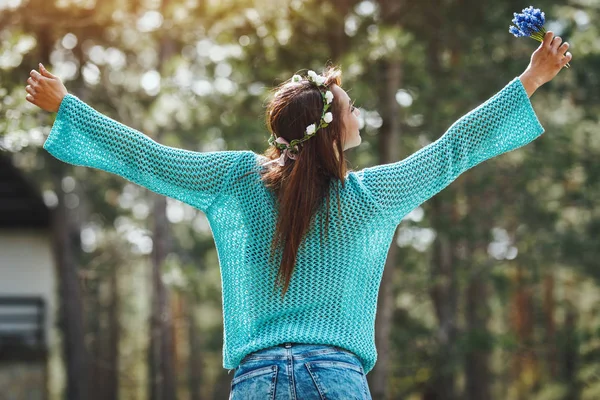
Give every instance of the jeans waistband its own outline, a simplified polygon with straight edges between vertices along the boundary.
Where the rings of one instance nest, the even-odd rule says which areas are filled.
[[[343,352],[356,357],[356,355],[348,350],[334,345],[297,343],[291,342],[286,342],[259,350],[249,354],[243,360],[252,359],[286,359],[289,350],[294,357],[299,359],[312,356],[318,354],[323,354],[337,352]]]

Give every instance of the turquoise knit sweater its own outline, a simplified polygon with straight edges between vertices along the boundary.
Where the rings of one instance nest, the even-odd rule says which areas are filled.
[[[195,152],[161,145],[142,133],[105,116],[70,94],[64,98],[44,148],[55,157],[70,164],[96,168],[115,174],[157,193],[177,199],[206,213],[213,234],[220,266],[224,324],[223,367],[233,370],[248,353],[285,342],[293,342],[335,345],[356,353],[367,373],[374,367],[377,357],[374,336],[377,297],[386,257],[396,229],[405,215],[446,187],[465,171],[483,161],[527,144],[544,132],[519,77],[514,79],[499,92],[455,122],[439,139],[400,161],[349,172],[345,188],[340,188],[341,214],[336,201],[332,201],[329,234],[326,239],[318,228],[324,220],[324,206],[316,215],[316,228],[308,231],[299,249],[296,267],[284,301],[280,302],[280,292],[271,293],[281,254],[269,263],[269,249],[277,218],[275,197],[263,185],[258,173],[265,159],[252,151]]]

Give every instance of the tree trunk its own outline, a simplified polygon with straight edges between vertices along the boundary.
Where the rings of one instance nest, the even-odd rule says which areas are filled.
[[[577,305],[576,286],[572,280],[568,280],[565,284],[565,313],[564,324],[561,330],[561,337],[560,341],[561,347],[561,375],[562,381],[566,382],[569,390],[568,394],[565,398],[570,400],[580,399],[583,386],[578,378],[577,373],[579,366],[580,342],[578,336],[577,322],[579,318]],[[591,383],[595,382],[597,376],[593,376]],[[582,382],[587,386],[591,382]]]
[[[174,372],[172,336],[172,317],[168,291],[162,280],[161,268],[168,252],[168,221],[166,217],[166,197],[153,193],[154,203],[153,251],[152,256],[152,270],[154,294],[152,305],[150,350],[151,348],[151,361],[150,365],[151,373],[151,400],[171,400],[176,398]]]
[[[430,398],[451,400],[456,398],[455,373],[453,366],[457,327],[456,316],[458,293],[455,260],[455,249],[456,243],[448,232],[456,217],[456,206],[454,198],[443,200],[439,194],[430,200],[431,208],[431,218],[437,237],[434,243],[433,255],[430,271],[433,284],[430,291],[439,325],[437,332],[437,342],[439,350],[434,366],[435,370],[428,391]],[[432,0],[430,17],[431,21],[430,30],[430,36],[427,46],[426,52],[428,72],[437,83],[436,87],[442,87],[445,79],[440,62],[441,47],[442,3],[438,0]],[[428,103],[431,111],[432,127],[434,132],[443,132],[439,116],[439,98],[437,93],[432,93]]]
[[[431,382],[431,387],[435,394],[435,399],[446,399],[451,400],[456,398],[455,389],[455,373],[452,367],[455,355],[454,353],[457,329],[456,324],[456,314],[458,294],[454,258],[454,249],[455,243],[445,231],[441,220],[444,213],[440,199],[433,199],[434,210],[432,218],[436,221],[435,228],[438,235],[435,245],[431,268],[432,282],[431,295],[439,325],[437,332],[438,353],[436,358],[434,376]]]
[[[93,334],[92,348],[90,352],[92,379],[89,386],[90,392],[86,398],[91,400],[118,399],[118,345],[120,329],[118,318],[117,272],[119,263],[108,266],[109,270],[108,280],[104,282],[104,276],[98,276],[94,292],[87,295],[89,307],[86,313],[93,319],[88,325],[88,332]],[[110,254],[110,260],[118,260],[118,256]],[[106,286],[110,290],[102,290]],[[107,308],[102,306],[108,304]]]
[[[188,322],[189,342],[189,356],[188,360],[189,366],[189,374],[190,400],[202,400],[202,395],[200,389],[202,381],[203,371],[201,352],[201,339],[199,330],[197,325],[198,323],[195,316],[196,302],[194,296],[189,295],[186,310],[186,314]]]
[[[489,272],[491,264],[486,261],[477,261],[489,259],[488,251],[489,233],[495,225],[494,219],[489,217],[497,205],[497,198],[481,192],[481,185],[479,177],[469,174],[462,179],[460,188],[466,201],[465,217],[463,222],[465,231],[464,246],[465,251],[463,263],[467,265],[467,283],[465,305],[466,332],[464,336],[466,341],[465,368],[465,390],[464,397],[468,400],[475,400],[492,398],[490,391],[491,378],[490,363],[490,358],[493,347],[492,340],[492,333],[488,332],[487,326],[490,315],[490,308],[488,302],[490,295]],[[476,207],[472,204],[473,196],[467,196],[469,192],[478,194]],[[485,169],[478,174],[486,174]]]
[[[52,212],[52,244],[58,280],[58,290],[60,305],[58,324],[62,332],[63,346],[66,374],[66,399],[71,400],[77,400],[85,398],[88,392],[88,369],[89,365],[88,354],[84,340],[85,334],[82,307],[82,296],[80,290],[78,274],[78,257],[80,250],[80,223],[72,210],[68,209],[65,203],[65,194],[62,189],[62,181],[67,170],[66,164],[52,157],[48,157],[47,161],[53,177],[53,184],[58,200],[58,204]],[[50,53],[53,46],[54,34],[51,25],[41,25],[38,31],[37,37],[39,41],[40,61],[48,67],[50,58]]]
[[[173,400],[177,398],[175,376],[175,367],[173,355],[173,322],[168,290],[162,281],[161,268],[169,251],[170,243],[169,223],[166,216],[166,197],[153,193],[154,205],[154,213],[152,264],[154,291],[154,296],[152,304],[151,331],[151,338],[150,345],[152,357],[151,368],[151,400]],[[174,53],[173,42],[166,31],[160,40],[158,52],[159,56],[157,69],[162,75],[164,62]],[[165,18],[165,25],[169,19],[169,0],[163,0],[161,4],[161,12]],[[160,135],[158,131],[155,140],[160,142]]]
[[[191,373],[188,369],[189,361],[188,363],[189,352],[184,344],[188,342],[188,331],[186,327],[188,320],[185,315],[187,306],[185,299],[180,292],[175,291],[172,295],[172,308],[173,322],[172,326],[173,348],[173,364],[175,367],[175,377],[182,377],[179,381],[184,381],[186,374]],[[187,386],[183,386],[180,395],[189,396]],[[176,391],[178,387],[177,378],[175,382]]]
[[[382,399],[387,399],[389,395],[388,387],[391,356],[390,335],[395,304],[393,288],[397,267],[396,262],[397,246],[392,242],[385,265],[377,302],[377,313],[375,325],[375,338],[378,355],[378,359],[373,371],[369,376],[370,390],[373,398]],[[398,161],[400,156],[399,143],[401,134],[399,108],[395,96],[401,85],[402,73],[401,60],[392,59],[381,62],[381,73],[382,79],[380,89],[380,95],[383,103],[382,114],[383,124],[380,130],[379,139],[379,163],[383,164]]]
[[[348,43],[348,37],[345,32],[345,20],[356,0],[336,0],[334,4],[336,12],[333,14],[334,20],[328,25],[329,29],[326,30],[327,39],[331,60],[335,63],[339,63],[342,56],[347,52]]]
[[[531,390],[538,380],[537,361],[534,353],[531,349],[533,334],[533,310],[531,290],[524,281],[522,266],[518,265],[514,280],[515,292],[511,312],[511,325],[517,337],[518,347],[513,357],[513,370],[518,400],[529,398]]]
[[[118,356],[120,335],[119,310],[118,272],[117,266],[112,266],[110,273],[111,301],[108,312],[109,314],[109,340],[107,363],[109,367],[107,373],[108,388],[107,391],[107,399],[118,399],[118,393],[119,369]]]
[[[469,340],[467,353],[465,357],[465,375],[466,383],[465,398],[469,400],[490,399],[491,397],[489,389],[490,381],[489,358],[491,349],[489,335],[487,331],[487,323],[489,314],[488,299],[488,287],[486,274],[487,269],[481,268],[477,272],[470,275],[466,295],[466,320],[468,335],[466,336]],[[473,253],[468,256],[473,260]]]
[[[556,344],[555,323],[554,316],[555,310],[554,287],[555,281],[553,272],[549,270],[544,278],[543,285],[544,311],[546,330],[545,341],[547,348],[546,364],[549,375],[552,381],[556,380],[558,377],[557,352]]]
[[[53,247],[59,284],[60,312],[59,325],[62,330],[67,379],[66,398],[70,400],[78,400],[86,398],[88,391],[88,354],[84,341],[85,336],[82,307],[82,299],[77,271],[77,255],[79,247],[79,227],[72,217],[72,212],[65,206],[65,197],[61,187],[65,167],[60,161],[49,159],[49,163],[54,171],[54,186],[59,200],[57,207],[52,211]]]

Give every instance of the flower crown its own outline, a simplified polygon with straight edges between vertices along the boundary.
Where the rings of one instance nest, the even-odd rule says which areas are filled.
[[[314,123],[307,126],[305,130],[306,133],[304,137],[300,139],[294,139],[289,144],[277,142],[273,134],[269,138],[269,144],[274,146],[282,150],[286,150],[293,154],[298,154],[298,148],[297,144],[304,142],[314,136],[319,129],[327,127],[333,119],[332,113],[327,111],[329,109],[334,98],[333,93],[329,90],[324,91],[320,90],[323,100],[324,106],[320,120],[318,125]],[[308,70],[308,80],[316,85],[319,89],[322,88],[328,89],[325,83],[326,79],[324,76],[316,74],[313,70]],[[300,82],[304,79],[299,75],[293,75],[290,82]]]

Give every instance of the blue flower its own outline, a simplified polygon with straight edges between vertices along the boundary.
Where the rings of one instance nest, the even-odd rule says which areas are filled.
[[[544,27],[545,19],[545,13],[540,10],[541,9],[530,7],[523,9],[521,13],[513,13],[514,17],[512,21],[515,26],[509,26],[509,32],[518,37],[531,37],[542,42],[543,38],[543,35],[546,31]]]
[[[516,27],[511,25],[509,28],[509,32],[513,34],[513,35],[517,37],[520,37],[527,36],[517,28]]]
[[[509,32],[516,37],[529,37],[538,41],[542,42],[547,31],[544,26],[545,22],[545,13],[538,8],[533,8],[533,6],[529,6],[528,8],[524,8],[521,13],[513,13],[514,18],[512,19],[513,25],[509,25]],[[568,62],[565,66],[569,67]]]

